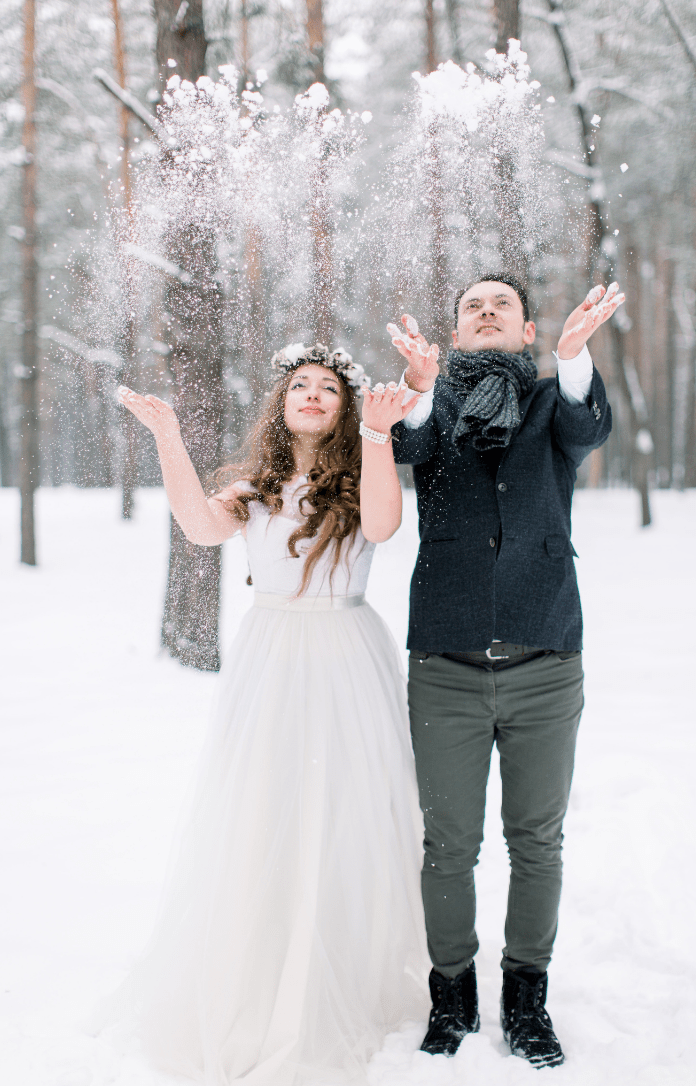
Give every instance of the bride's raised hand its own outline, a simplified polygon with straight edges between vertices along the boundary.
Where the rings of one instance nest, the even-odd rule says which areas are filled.
[[[362,389],[363,401],[362,419],[366,426],[381,433],[389,433],[392,426],[406,417],[415,406],[420,397],[415,395],[405,404],[404,398],[409,390],[405,385],[397,386],[395,382],[390,382],[386,387],[382,384],[378,384],[372,389]]]
[[[117,391],[117,399],[124,406],[144,425],[152,432],[158,442],[180,438],[180,429],[178,420],[172,408],[159,398],[152,395],[141,396],[125,386],[120,386]]]
[[[408,387],[419,392],[424,392],[432,388],[439,373],[437,361],[439,354],[439,347],[435,344],[429,345],[423,335],[419,333],[418,324],[412,316],[404,314],[401,319],[405,329],[401,330],[393,323],[387,324],[387,330],[392,337],[392,342],[408,362],[405,378]]]

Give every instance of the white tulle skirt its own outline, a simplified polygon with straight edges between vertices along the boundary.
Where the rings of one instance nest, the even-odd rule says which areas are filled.
[[[219,695],[189,825],[183,836],[153,943],[132,980],[144,1004],[140,1031],[145,1049],[159,1067],[213,1086],[242,1081],[250,1086],[289,1086],[306,1082],[333,1084],[362,1078],[368,1058],[381,1047],[385,1034],[409,1019],[425,1018],[427,961],[419,883],[422,832],[408,728],[405,680],[395,643],[383,621],[361,597],[297,600],[259,594],[245,618],[220,676]]]

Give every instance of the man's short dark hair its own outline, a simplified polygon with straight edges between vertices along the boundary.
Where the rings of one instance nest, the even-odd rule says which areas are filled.
[[[486,273],[474,279],[458,293],[454,307],[454,318],[455,328],[457,328],[459,307],[462,298],[472,287],[481,282],[500,282],[511,287],[519,297],[523,308],[524,322],[530,321],[530,312],[527,292],[522,282],[513,275],[505,273]]]

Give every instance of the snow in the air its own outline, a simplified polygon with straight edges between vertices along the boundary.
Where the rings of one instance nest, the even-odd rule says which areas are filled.
[[[0,939],[1,985],[0,1083],[17,1086],[182,1086],[150,1070],[132,1050],[120,1056],[108,1036],[92,1037],[86,1028],[97,1002],[122,980],[150,933],[175,824],[202,744],[215,677],[182,668],[158,652],[158,627],[166,570],[169,519],[161,490],[138,491],[136,520],[122,523],[117,491],[55,489],[38,492],[38,569],[17,565],[18,502],[15,490],[0,490],[0,566],[2,609],[2,757],[0,761]],[[693,925],[694,728],[693,618],[696,602],[696,493],[655,492],[655,525],[641,531],[635,492],[581,491],[575,499],[574,534],[586,623],[586,707],[580,731],[576,776],[566,828],[565,877],[559,934],[550,973],[549,1010],[568,1057],[564,1067],[537,1071],[507,1051],[496,1019],[508,865],[498,818],[500,790],[495,763],[491,774],[485,844],[477,873],[481,1034],[466,1039],[454,1060],[418,1053],[423,1022],[387,1039],[368,1070],[370,1086],[512,1086],[546,1082],[561,1086],[692,1086],[696,1079],[693,1037],[696,1003]],[[409,581],[417,544],[413,492],[409,492],[401,532],[377,550],[368,597],[404,645]],[[222,642],[228,645],[251,595],[241,539],[226,544]]]

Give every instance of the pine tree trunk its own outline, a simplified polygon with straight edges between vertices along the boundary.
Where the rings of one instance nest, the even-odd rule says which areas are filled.
[[[653,454],[653,439],[645,400],[638,375],[634,368],[630,379],[625,343],[624,327],[626,320],[619,311],[609,324],[613,353],[613,359],[619,385],[627,404],[630,416],[631,460],[631,474],[634,484],[640,493],[642,527],[651,524],[649,492],[649,464]],[[603,242],[610,237],[608,230],[608,215],[603,213],[601,185],[597,179],[592,182],[588,195],[588,258],[587,263],[588,285],[592,286],[597,271],[605,272],[611,269],[604,252]],[[565,28],[562,6],[559,0],[546,0],[554,19],[551,25],[562,55],[571,94],[576,94],[582,81],[582,74],[572,52]],[[597,167],[593,143],[591,123],[588,111],[581,99],[576,97],[576,111],[579,122],[582,149],[586,164],[593,169]]]
[[[191,0],[187,3],[182,3],[178,0],[153,0],[153,4],[157,27],[156,48],[156,57],[161,86],[163,89],[168,79],[174,74],[194,83],[202,75],[206,74],[205,62],[207,43],[205,38],[202,0]],[[170,68],[167,63],[170,59],[176,61],[176,67]]]
[[[426,67],[426,74],[434,71],[437,67],[437,57],[436,40],[435,19],[434,0],[426,0],[425,7],[425,21],[426,55],[425,59]]]
[[[494,0],[493,7],[494,20],[496,32],[496,41],[495,48],[497,53],[507,54],[509,39],[520,40],[520,23],[519,0]]]
[[[222,297],[218,281],[215,231],[192,221],[178,223],[169,235],[167,256],[191,276],[192,287],[170,280],[165,297],[165,321],[171,350],[169,361],[174,382],[174,405],[181,427],[182,437],[202,482],[220,465],[222,453],[223,395],[222,369],[223,353]],[[183,664],[205,670],[219,669],[218,629],[221,547],[205,548],[188,543],[172,519],[170,539],[170,561],[162,627],[162,644]],[[162,84],[174,73],[194,84],[205,71],[206,46],[201,0],[193,0],[186,6],[177,0],[154,0],[157,23],[157,61]],[[170,59],[176,61],[176,68],[167,66]]]
[[[425,164],[430,235],[430,278],[429,301],[432,314],[432,337],[435,342],[446,343],[452,326],[452,317],[449,311],[449,294],[446,228],[442,187],[442,172],[439,123],[435,120],[428,126]],[[438,63],[437,51],[436,14],[433,0],[426,0],[424,12],[425,28],[425,59],[426,74],[435,71]]]
[[[243,277],[240,283],[238,302],[240,316],[239,325],[239,338],[242,360],[242,368],[255,405],[259,403],[265,390],[263,363],[266,351],[266,308],[264,302],[263,279],[263,236],[258,226],[251,218],[247,218],[244,237],[244,260]],[[250,77],[249,28],[249,13],[247,0],[242,0],[240,12],[241,66],[242,80],[245,86]],[[250,194],[254,184],[250,179],[245,187]],[[243,103],[242,112],[247,109]]]
[[[34,54],[35,46],[35,0],[24,0],[24,40],[23,101],[25,112],[23,136],[24,154],[22,189],[24,235],[22,249],[22,298],[23,308],[22,363],[20,379],[20,399],[21,405],[19,479],[21,499],[21,563],[36,565],[34,510],[34,492],[39,483],[38,417],[37,400],[38,367],[37,360],[38,270],[36,251],[36,130],[35,121],[36,95]]]
[[[307,0],[306,4],[307,18],[307,37],[314,82],[325,83],[324,62],[324,52],[325,48],[324,33],[323,4],[322,0]]]
[[[15,485],[13,474],[8,431],[6,422],[7,400],[7,371],[4,365],[0,361],[0,487],[9,487]]]
[[[494,194],[500,223],[499,248],[502,268],[509,273],[515,274],[523,283],[527,283],[529,271],[529,259],[525,244],[524,227],[521,209],[521,196],[517,179],[517,163],[514,156],[506,146],[503,138],[498,146],[493,147],[496,180]],[[496,36],[496,52],[507,55],[510,38],[519,39],[520,33],[519,0],[494,0],[493,12]]]
[[[136,330],[135,309],[136,301],[132,273],[134,261],[125,256],[125,275],[124,290],[126,310],[120,344],[124,365],[121,375],[121,382],[131,388],[137,380]],[[122,242],[134,242],[132,194],[130,165],[129,112],[124,104],[119,109],[121,156],[122,219],[121,225]],[[129,519],[133,516],[134,490],[137,479],[136,456],[136,421],[130,411],[123,411],[121,417],[124,439],[124,454],[122,472],[122,519]],[[122,23],[118,0],[112,0],[112,12],[114,24],[114,56],[117,79],[120,86],[125,89],[127,85]]]

